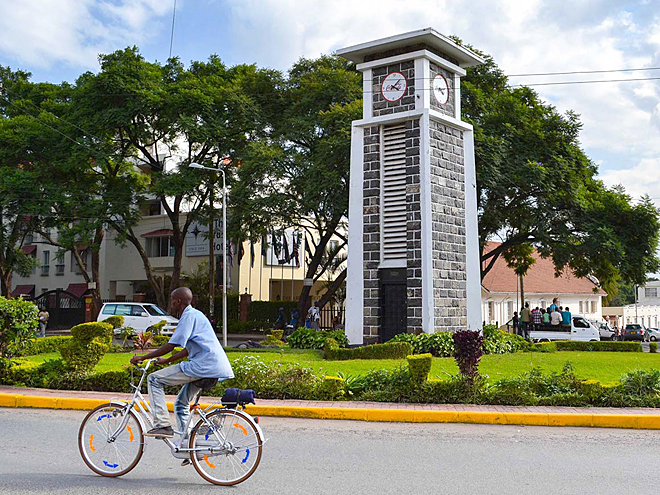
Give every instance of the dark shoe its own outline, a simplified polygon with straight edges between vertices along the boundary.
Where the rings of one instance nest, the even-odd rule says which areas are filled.
[[[173,430],[171,426],[164,427],[154,428],[146,432],[145,436],[165,438],[173,438],[174,434]]]
[[[191,464],[191,463],[190,459],[185,459],[181,462],[181,466],[186,466]]]

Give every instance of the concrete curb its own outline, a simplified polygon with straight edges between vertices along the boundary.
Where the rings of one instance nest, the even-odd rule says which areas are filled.
[[[546,426],[623,428],[634,429],[660,429],[660,414],[612,414],[572,413],[506,412],[464,411],[438,411],[428,410],[325,407],[271,406],[255,405],[245,408],[249,414],[261,416],[387,422],[432,423],[455,423]],[[108,402],[108,399],[96,399],[53,397],[0,393],[0,407],[46,408],[51,409],[90,410],[97,406]],[[172,411],[172,402],[168,402],[168,409]],[[210,404],[201,404],[204,408]]]

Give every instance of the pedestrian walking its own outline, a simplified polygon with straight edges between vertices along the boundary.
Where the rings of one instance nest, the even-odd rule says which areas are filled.
[[[36,336],[39,337],[45,337],[45,334],[49,318],[49,312],[44,308],[38,312],[39,327],[38,332]]]
[[[529,308],[529,302],[526,302],[524,308],[521,313],[522,326],[523,334],[522,336],[527,339],[529,334],[531,322],[531,312]]]
[[[517,335],[519,335],[520,331],[520,319],[516,310],[513,314],[512,320],[513,328],[513,333]]]
[[[318,306],[318,301],[315,301],[313,305],[309,309],[307,315],[307,319],[309,322],[311,328],[317,330],[319,329],[320,315],[320,310]]]

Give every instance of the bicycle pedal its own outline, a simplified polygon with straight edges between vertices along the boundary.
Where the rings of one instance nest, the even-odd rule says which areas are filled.
[[[185,459],[181,462],[181,466],[187,466],[191,464],[191,463],[190,459]]]

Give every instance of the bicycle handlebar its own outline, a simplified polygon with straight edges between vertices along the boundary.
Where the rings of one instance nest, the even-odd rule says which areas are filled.
[[[158,358],[153,358],[148,360],[146,365],[144,367],[140,367],[136,365],[143,373],[145,373],[153,362],[157,361]]]

